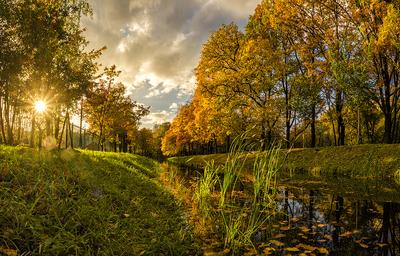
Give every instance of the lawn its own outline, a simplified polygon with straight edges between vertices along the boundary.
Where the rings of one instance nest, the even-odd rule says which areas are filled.
[[[287,172],[304,171],[314,175],[338,175],[359,178],[394,178],[400,181],[400,144],[377,144],[375,145],[364,145],[317,148],[295,149],[288,150],[284,149],[281,150],[281,155],[283,170]],[[215,155],[205,155],[169,158],[168,161],[175,164],[191,166],[196,168],[203,166],[208,162],[214,161],[217,164],[224,164],[229,154],[217,154]],[[246,160],[247,169],[251,169],[254,161],[259,152],[250,152],[242,155]]]
[[[169,192],[163,188],[158,179],[160,168],[158,163],[152,160],[130,154],[102,153],[98,152],[66,150],[62,151],[39,151],[27,148],[0,146],[0,254],[13,255],[69,255],[190,255],[199,253],[190,228],[184,219],[182,207]]]

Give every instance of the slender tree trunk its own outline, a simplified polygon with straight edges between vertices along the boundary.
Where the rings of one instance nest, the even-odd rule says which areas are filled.
[[[83,99],[81,100],[80,109],[80,125],[79,129],[80,127],[79,134],[79,145],[81,149],[83,146],[82,130],[83,120]]]
[[[3,108],[3,101],[1,96],[0,98],[0,124],[2,137],[3,143],[6,143],[7,140],[6,139],[5,129],[4,125]]]
[[[343,94],[339,89],[336,93],[336,103],[335,101],[336,107],[337,124],[338,134],[338,140],[337,144],[340,146],[344,145],[345,143],[345,126],[343,116]]]
[[[74,138],[73,133],[74,127],[73,123],[69,122],[70,128],[70,143],[72,150],[74,147],[74,140],[73,142]]]
[[[7,143],[8,145],[12,145],[13,143],[13,134],[11,126],[10,113],[10,107],[9,100],[8,96],[6,96],[5,101],[5,118],[7,130]]]
[[[61,119],[60,121],[60,116],[58,113],[57,116],[54,121],[55,122],[54,126],[55,124],[54,135],[57,140],[59,137],[60,123]],[[65,123],[64,121],[64,123],[63,126]]]
[[[286,129],[286,148],[289,149],[290,147],[291,128],[289,103],[289,96],[287,91],[285,94],[285,101],[286,109],[285,113]]]
[[[33,113],[31,123],[31,131],[30,142],[30,146],[33,148],[35,145],[34,141],[35,133],[36,123],[35,116]]]
[[[22,117],[20,114],[18,117],[18,123],[17,138],[17,144],[20,144],[21,142],[21,138],[22,122]]]
[[[357,110],[357,144],[362,144],[362,140],[361,127],[360,109],[358,107]]]
[[[65,133],[65,148],[68,149],[68,148],[69,141],[68,143],[69,136],[68,138],[69,134],[69,126],[70,124],[69,113],[67,110],[66,117]]]
[[[312,107],[312,111],[311,128],[311,147],[314,148],[316,147],[316,107],[314,104]]]
[[[62,128],[61,133],[59,137],[58,145],[58,149],[61,149],[61,147],[63,135],[65,128],[66,124],[67,116],[65,116]],[[59,128],[57,128],[58,126],[57,124],[56,129],[58,130]],[[57,130],[57,134],[56,132],[57,136],[59,132]],[[59,117],[58,118],[59,120]]]

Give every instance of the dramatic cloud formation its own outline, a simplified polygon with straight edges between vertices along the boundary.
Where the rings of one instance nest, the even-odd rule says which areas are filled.
[[[87,37],[91,42],[90,47],[95,49],[106,45],[108,49],[99,61],[105,65],[116,64],[122,72],[121,79],[128,87],[133,99],[151,107],[151,114],[143,120],[143,125],[150,128],[155,123],[170,121],[174,116],[179,105],[187,101],[195,88],[194,69],[197,64],[202,45],[207,39],[210,33],[223,24],[234,22],[243,27],[260,0],[90,0],[94,13],[92,19],[84,19],[83,24],[87,29]]]

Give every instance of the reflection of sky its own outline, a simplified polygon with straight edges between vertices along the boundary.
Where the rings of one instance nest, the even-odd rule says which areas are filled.
[[[90,0],[94,12],[93,19],[83,18],[83,24],[87,29],[86,35],[90,42],[89,48],[100,48],[105,45],[108,49],[99,61],[105,65],[116,64],[118,68],[122,70],[121,79],[128,87],[129,92],[134,100],[152,107],[151,113],[143,122],[143,126],[150,127],[155,123],[172,120],[179,105],[189,100],[195,87],[194,70],[198,62],[202,44],[206,41],[211,31],[216,30],[220,25],[236,22],[242,29],[260,0],[128,0]]]

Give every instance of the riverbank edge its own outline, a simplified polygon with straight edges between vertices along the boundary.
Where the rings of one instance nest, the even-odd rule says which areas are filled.
[[[284,149],[280,150],[280,157],[283,171],[287,173],[296,172],[307,172],[317,176],[320,175],[336,175],[363,178],[387,178],[400,180],[400,144],[369,144],[367,145],[343,146],[335,147],[292,149],[288,150]],[[209,162],[213,161],[217,164],[224,164],[228,158],[228,154],[216,154],[212,155],[203,155],[167,158],[167,161],[174,164],[183,165],[196,168],[203,167]],[[250,169],[258,155],[263,152],[247,152],[242,155],[245,160],[245,165]]]

